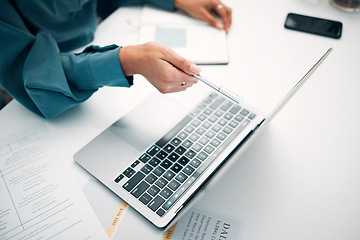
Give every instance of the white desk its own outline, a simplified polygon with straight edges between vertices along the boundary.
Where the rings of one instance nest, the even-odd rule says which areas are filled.
[[[330,56],[279,114],[257,140],[252,144],[227,173],[211,190],[201,204],[206,207],[239,218],[242,224],[241,239],[255,240],[272,239],[360,239],[360,147],[360,111],[358,106],[360,99],[360,14],[347,14],[333,8],[324,0],[315,6],[300,0],[254,1],[227,0],[228,5],[233,8],[233,25],[229,36],[230,64],[226,66],[202,66],[203,73],[242,95],[246,101],[268,112],[329,46],[335,48]],[[83,184],[90,177],[73,162],[73,154],[108,126],[132,108],[154,90],[146,81],[137,76],[135,86],[129,89],[103,88],[87,102],[46,123],[69,168],[78,176],[79,184]],[[137,38],[140,9],[134,8],[132,13],[117,12],[99,26],[95,43],[136,44]],[[283,24],[288,11],[343,21],[344,26],[342,39],[336,40],[285,30]],[[2,137],[41,120],[17,103],[13,101],[0,112],[0,129]],[[122,35],[120,29],[128,33]]]

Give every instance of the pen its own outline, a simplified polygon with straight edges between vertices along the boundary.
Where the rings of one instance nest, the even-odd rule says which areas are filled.
[[[241,97],[234,93],[222,86],[218,86],[218,85],[204,78],[199,75],[192,75],[196,78],[212,88],[225,96],[230,99],[239,104],[242,103],[243,100],[242,97]]]

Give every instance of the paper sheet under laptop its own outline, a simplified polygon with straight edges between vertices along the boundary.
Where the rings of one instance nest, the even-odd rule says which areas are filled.
[[[227,64],[229,60],[227,41],[227,36],[225,31],[216,29],[205,22],[192,18],[181,12],[169,12],[165,11],[145,5],[142,14],[142,23],[140,31],[140,43],[144,43],[150,41],[154,41],[171,48],[179,54],[197,64]]]

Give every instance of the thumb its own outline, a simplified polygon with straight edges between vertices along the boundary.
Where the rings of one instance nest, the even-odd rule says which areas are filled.
[[[190,75],[198,75],[201,71],[200,67],[198,66],[194,63],[182,57],[174,52],[169,57],[169,62],[176,67],[186,73]]]

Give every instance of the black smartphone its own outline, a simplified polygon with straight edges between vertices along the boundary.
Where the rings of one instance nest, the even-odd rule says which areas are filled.
[[[303,15],[292,13],[288,13],[284,26],[288,29],[304,32],[318,35],[338,39],[342,36],[342,22],[330,20]]]

